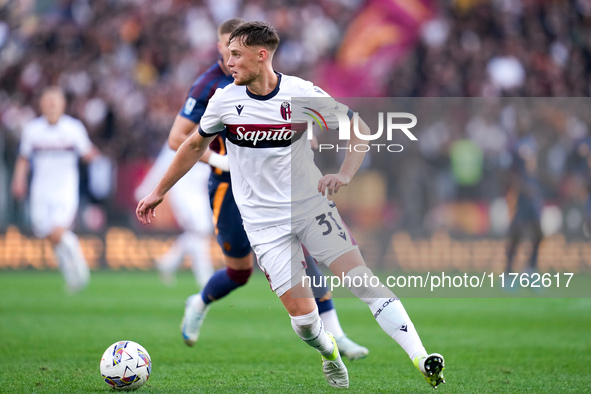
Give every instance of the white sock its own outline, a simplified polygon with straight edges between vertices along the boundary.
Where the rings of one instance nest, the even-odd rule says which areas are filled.
[[[377,299],[370,304],[368,304],[376,320],[383,330],[397,342],[407,353],[412,361],[419,356],[427,356],[426,351],[414,326],[398,297],[389,299]]]
[[[186,232],[179,237],[180,240],[183,246],[183,250],[191,257],[191,268],[196,280],[202,289],[208,281],[214,273],[213,264],[211,260],[210,242],[209,237],[193,232]]]
[[[320,314],[325,330],[333,334],[335,338],[340,338],[345,335],[341,327],[336,310],[334,308],[330,310]]]
[[[201,293],[198,293],[191,297],[192,306],[197,310],[201,312],[205,311],[208,305],[207,306],[203,300]]]
[[[86,285],[90,278],[90,271],[86,260],[82,252],[79,242],[78,238],[73,232],[69,231],[65,231],[62,235],[60,242],[60,245],[63,244],[67,250],[71,257],[72,265],[72,269],[74,269],[79,280],[81,285]]]
[[[67,287],[71,289],[78,287],[78,276],[76,271],[73,267],[73,264],[71,256],[66,245],[62,241],[54,246],[54,251],[56,255],[58,262],[58,267],[65,279]]]
[[[404,349],[412,360],[419,356],[427,356],[426,351],[412,322],[399,299],[387,288],[380,283],[381,286],[375,287],[360,287],[352,286],[348,289],[365,302],[369,307],[380,327]],[[366,266],[353,268],[346,276],[351,278],[351,283],[377,283],[377,278],[373,280],[368,279],[374,277],[373,273]],[[359,277],[354,282],[353,277]],[[359,278],[368,278],[363,281]]]
[[[291,316],[291,323],[294,330],[302,340],[312,347],[316,348],[324,357],[330,357],[334,350],[334,345],[324,330],[322,322],[318,314],[318,310],[316,308],[314,311],[308,314],[300,316]]]

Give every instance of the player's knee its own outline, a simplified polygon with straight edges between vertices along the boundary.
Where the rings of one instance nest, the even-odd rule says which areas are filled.
[[[236,254],[225,254],[225,262],[227,267],[236,270],[245,270],[252,269],[254,265],[254,261],[252,253],[251,253],[250,249],[244,253]]]
[[[242,286],[248,282],[248,280],[252,274],[253,270],[253,268],[251,267],[247,269],[233,269],[227,266],[226,270],[228,277],[235,282]]]
[[[61,241],[62,236],[65,231],[65,229],[61,228],[56,228],[49,234],[48,238],[51,243],[51,244],[56,245],[60,243]]]

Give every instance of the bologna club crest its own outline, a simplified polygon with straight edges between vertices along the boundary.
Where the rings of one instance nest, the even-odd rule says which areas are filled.
[[[285,120],[290,120],[291,116],[291,109],[290,104],[288,101],[284,101],[282,104],[280,109],[282,117]]]

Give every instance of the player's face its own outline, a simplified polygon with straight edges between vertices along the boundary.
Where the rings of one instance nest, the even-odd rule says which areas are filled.
[[[50,91],[43,94],[40,101],[40,108],[43,115],[48,119],[49,123],[53,124],[57,122],[62,115],[64,114],[66,105],[65,97],[60,92],[54,91]]]
[[[261,72],[262,66],[262,61],[264,56],[261,52],[263,49],[259,47],[245,47],[240,39],[235,39],[229,44],[228,48],[230,56],[226,64],[234,79],[234,83],[237,85],[249,85],[257,79]]]
[[[226,33],[218,36],[219,41],[218,42],[218,50],[221,55],[223,60],[223,64],[226,65],[229,59],[230,55],[229,49],[228,48],[230,33]]]

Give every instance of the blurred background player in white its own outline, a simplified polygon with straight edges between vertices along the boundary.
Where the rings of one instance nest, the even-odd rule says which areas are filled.
[[[211,218],[212,212],[209,205],[208,188],[208,181],[210,169],[207,164],[199,162],[171,189],[169,200],[175,219],[183,231],[166,253],[156,261],[156,266],[165,285],[170,286],[175,283],[175,275],[184,260],[185,256],[189,256],[191,263],[191,268],[199,287],[203,288],[214,272],[211,256],[210,246],[213,229]],[[156,160],[140,184],[135,191],[135,196],[138,201],[153,189],[168,167],[175,153],[165,142]]]
[[[242,223],[242,219],[233,195],[227,155],[225,132],[221,132],[210,145],[201,160],[210,164],[212,168],[209,178],[209,195],[215,229],[216,238],[225,257],[226,267],[217,271],[199,293],[188,297],[182,325],[182,334],[187,346],[193,346],[198,339],[200,329],[211,303],[224,297],[236,289],[246,284],[253,271],[253,257],[250,244]],[[225,65],[230,57],[228,46],[230,34],[236,26],[244,21],[239,18],[232,18],[220,24],[218,28],[218,48],[221,58],[204,73],[197,78],[190,89],[184,105],[177,115],[169,135],[169,146],[176,150],[197,129],[210,99],[217,89],[232,84],[234,80]],[[347,337],[341,326],[329,290],[324,286],[313,289],[320,316],[324,324],[335,336],[341,354],[352,360],[366,357],[370,351]],[[306,259],[306,274],[311,277],[323,276],[313,258],[307,254]],[[322,283],[317,278],[314,283]]]
[[[20,144],[19,156],[16,163],[11,187],[14,197],[21,200],[27,196],[29,170],[32,172],[29,200],[33,232],[38,238],[48,238],[54,249],[58,262],[58,266],[65,278],[67,289],[71,292],[76,292],[86,287],[90,278],[90,272],[87,263],[81,250],[77,236],[70,230],[77,212],[79,201],[79,184],[78,161],[80,157],[88,163],[100,154],[90,140],[82,122],[65,114],[66,99],[62,89],[54,85],[43,90],[39,103],[42,116],[34,119],[25,125]]]

